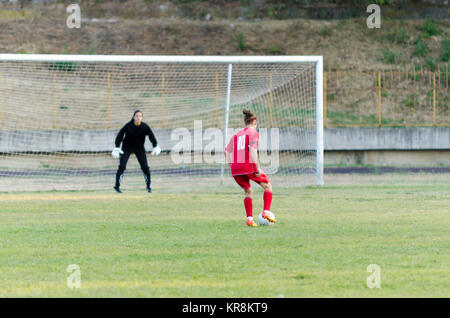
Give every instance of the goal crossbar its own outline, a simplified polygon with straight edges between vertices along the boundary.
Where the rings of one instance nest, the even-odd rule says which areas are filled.
[[[317,63],[322,62],[323,56],[198,56],[176,55],[79,55],[57,54],[0,54],[0,61],[26,61],[71,62],[146,62],[169,63],[299,63],[304,62]]]

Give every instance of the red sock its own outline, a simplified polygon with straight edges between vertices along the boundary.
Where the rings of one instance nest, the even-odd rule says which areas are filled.
[[[264,198],[264,210],[266,210],[270,211],[271,204],[272,200],[272,192],[270,191],[264,191],[263,200]]]
[[[252,198],[248,197],[245,197],[244,202],[245,209],[246,211],[247,217],[252,217],[252,207],[253,209],[252,202]]]

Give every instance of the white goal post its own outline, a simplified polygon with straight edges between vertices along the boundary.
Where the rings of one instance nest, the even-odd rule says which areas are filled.
[[[137,108],[143,111],[144,119],[153,129],[163,152],[161,156],[148,158],[155,179],[167,184],[181,184],[197,176],[207,183],[224,182],[227,172],[222,155],[216,149],[223,149],[234,130],[243,127],[242,108],[249,108],[256,112],[261,138],[267,145],[260,147],[267,152],[266,161],[276,152],[278,166],[273,169],[273,178],[278,180],[279,185],[295,186],[308,178],[302,175],[313,175],[317,185],[323,185],[324,146],[323,135],[323,56],[181,56],[4,54],[0,54],[0,185],[0,191],[47,189],[87,189],[110,188],[117,164],[109,155],[116,134]],[[186,161],[175,162],[173,152],[181,146],[174,141],[175,134],[191,136],[192,144],[182,150],[176,159],[193,155]],[[225,135],[215,140],[221,144],[212,151],[220,160],[205,162],[198,153],[211,152],[213,142],[209,143],[217,128]],[[143,180],[131,182],[135,174],[136,180],[143,179],[134,158],[129,160],[129,185],[138,184]]]

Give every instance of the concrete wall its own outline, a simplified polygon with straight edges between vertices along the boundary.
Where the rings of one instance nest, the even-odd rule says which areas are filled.
[[[326,152],[348,151],[384,151],[389,150],[393,151],[428,150],[450,150],[450,127],[444,128],[330,128],[324,130],[324,146]],[[114,141],[117,130],[69,130],[47,131],[8,131],[0,131],[0,152],[44,152],[67,151],[80,151],[87,152],[110,151],[114,146]],[[277,140],[279,140],[279,150],[315,149],[315,132],[296,128],[283,128],[278,131],[261,129],[260,149],[264,150]],[[218,149],[222,149],[221,130],[202,130],[201,134],[195,133],[191,130],[185,130],[192,144],[192,150],[199,150],[212,143],[216,143]],[[175,130],[167,129],[155,129],[154,132],[163,150],[170,150],[180,140],[181,132],[176,139],[172,138]],[[235,130],[229,130],[228,136],[232,135]],[[145,146],[151,149],[148,139]],[[306,134],[310,135],[309,138],[300,138]]]
[[[31,131],[33,130],[21,131],[7,130],[5,131],[0,131],[0,153],[15,152],[36,152],[77,151],[88,152],[111,151],[114,146],[114,141],[118,130],[79,130]],[[219,129],[200,129],[196,131],[180,128],[177,129],[154,129],[153,131],[162,150],[170,150],[177,144],[184,140],[191,144],[191,150],[195,150],[200,151],[206,147],[223,150],[223,132]],[[284,151],[302,149],[315,149],[315,135],[314,131],[297,128],[290,128],[276,129],[272,130],[260,128],[260,150],[271,149],[272,142],[279,141],[278,149]],[[228,140],[235,132],[241,128],[229,129],[227,135]],[[147,149],[152,149],[149,141],[147,137],[145,145]],[[301,138],[306,134],[310,134],[311,138]]]
[[[450,149],[450,127],[434,128],[415,127],[413,128],[333,128],[325,129],[324,136],[324,148],[329,151],[354,150],[427,150]]]
[[[427,166],[450,165],[450,128],[426,128],[416,127],[414,128],[336,128],[326,129],[324,134],[325,154],[325,164],[353,165],[357,164],[381,166]]]

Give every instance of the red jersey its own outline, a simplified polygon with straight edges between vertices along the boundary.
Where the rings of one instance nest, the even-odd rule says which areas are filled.
[[[258,171],[257,170],[256,165],[250,157],[250,152],[249,147],[257,149],[259,138],[259,134],[255,129],[247,127],[241,130],[232,137],[224,151],[232,154],[232,163],[230,164],[231,172],[233,176],[237,175],[250,174]]]

